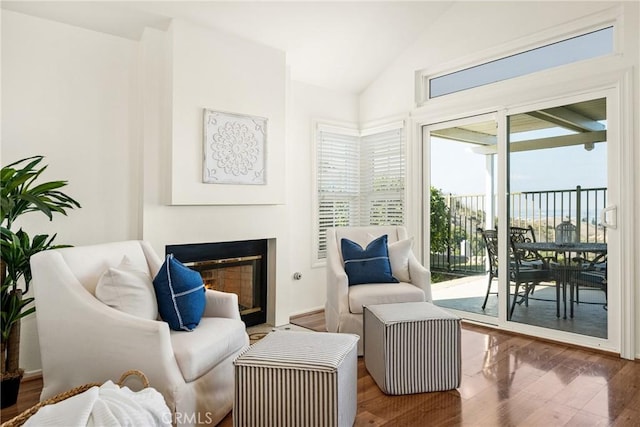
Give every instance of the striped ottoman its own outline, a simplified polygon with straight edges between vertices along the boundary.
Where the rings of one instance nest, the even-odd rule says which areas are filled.
[[[274,331],[253,345],[235,360],[235,399],[233,413],[233,423],[235,427],[271,426],[275,427],[326,426],[352,426],[357,415],[357,335],[330,333],[284,331]]]
[[[455,389],[460,386],[461,372],[461,335],[459,318],[428,302],[400,303],[372,305],[364,307],[364,348],[365,366],[381,390],[387,394],[398,395]]]

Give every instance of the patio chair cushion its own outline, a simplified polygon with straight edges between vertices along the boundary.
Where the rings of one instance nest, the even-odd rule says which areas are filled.
[[[361,284],[374,283],[396,283],[399,281],[393,277],[390,264],[387,243],[387,235],[385,234],[369,243],[364,249],[357,243],[345,238],[341,239],[341,247],[344,264],[344,268],[348,278],[348,282],[349,286]]]
[[[545,268],[545,265],[543,260],[525,260],[520,262],[523,267],[525,267],[537,269],[541,269]]]
[[[95,294],[98,299],[105,304],[117,310],[142,318],[150,320],[156,320],[158,316],[158,309],[152,281],[148,271],[144,271],[131,261],[129,257],[125,255],[119,265],[107,269],[100,277],[96,286]]]
[[[185,266],[173,257],[173,254],[169,254],[153,281],[158,303],[158,308],[161,318],[168,323],[171,329],[178,330],[191,331],[197,327],[203,315],[206,303],[204,283],[199,273]]]
[[[401,282],[392,284],[379,283],[373,284],[363,284],[350,287],[348,296],[349,302],[349,311],[354,314],[363,314],[363,306],[378,304],[411,302],[420,302],[425,300],[425,295],[423,290],[418,287],[408,283]]]

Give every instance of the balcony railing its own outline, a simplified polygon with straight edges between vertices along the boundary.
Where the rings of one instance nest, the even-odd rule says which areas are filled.
[[[574,189],[521,192],[511,194],[509,202],[510,226],[526,227],[532,225],[537,241],[555,241],[555,228],[563,221],[571,221],[576,227],[576,232],[581,242],[606,242],[606,230],[600,223],[599,213],[606,207],[607,188],[591,188],[585,189],[578,186]],[[485,227],[486,221],[487,199],[485,195],[446,195],[449,219],[449,228],[448,245],[444,252],[431,254],[431,270],[460,275],[482,274],[485,270],[484,258],[485,250],[482,236],[477,231],[478,227]],[[495,218],[493,223],[499,223],[499,218]],[[492,206],[496,206],[495,199]]]

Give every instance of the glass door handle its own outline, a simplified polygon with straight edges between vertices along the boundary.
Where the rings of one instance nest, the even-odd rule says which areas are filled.
[[[616,229],[617,227],[617,205],[613,205],[602,209],[600,217],[600,221],[603,226],[607,228]]]

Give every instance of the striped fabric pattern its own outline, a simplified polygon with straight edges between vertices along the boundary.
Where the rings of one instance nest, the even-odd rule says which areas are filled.
[[[383,310],[375,310],[383,305],[366,307],[370,312],[365,321],[369,323],[365,328],[365,356],[367,367],[379,386],[385,393],[397,395],[455,389],[460,386],[461,376],[461,342],[460,319],[429,303],[415,303],[385,304]],[[367,357],[369,350],[384,352],[381,357]],[[367,343],[367,339],[374,339],[380,336],[382,343]],[[374,366],[370,367],[371,363],[382,363],[384,367]],[[382,328],[381,335],[370,328]]]
[[[282,331],[275,330],[252,346],[236,360],[235,365],[283,367],[294,369],[307,369],[311,368],[323,371],[335,372],[349,352],[350,346],[359,339],[356,335],[346,334],[323,334],[320,338],[316,332]]]
[[[343,426],[352,425],[355,418],[357,386],[357,336],[345,334],[281,331],[274,331],[251,347],[235,360],[235,400],[233,419],[234,427],[252,427]]]
[[[440,391],[454,389],[460,386],[460,334],[459,321],[451,319],[441,319],[428,321],[397,323],[386,327],[386,347],[385,352],[387,356],[385,381],[389,394],[409,394],[427,391]]]

